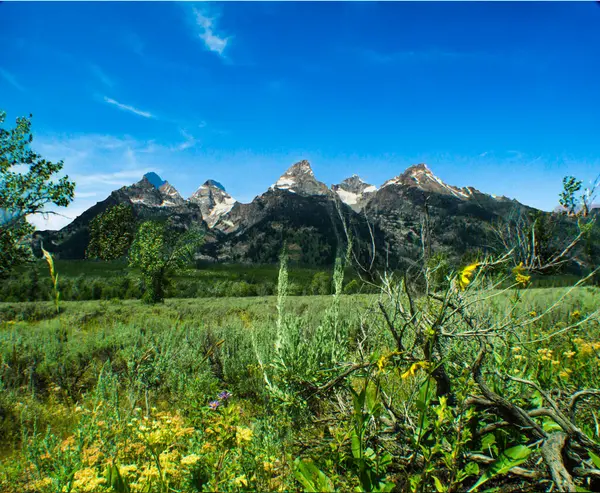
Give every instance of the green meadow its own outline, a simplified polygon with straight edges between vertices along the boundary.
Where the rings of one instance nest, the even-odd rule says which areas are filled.
[[[454,281],[443,291],[410,293],[399,279],[385,279],[377,293],[347,295],[342,288],[349,282],[338,269],[329,295],[293,296],[294,283],[312,282],[316,272],[281,268],[275,296],[172,298],[151,306],[134,299],[67,301],[46,301],[0,303],[0,433],[1,437],[0,490],[10,492],[100,491],[134,492],[229,491],[517,491],[552,485],[553,473],[544,463],[544,443],[498,410],[487,390],[525,411],[545,435],[566,432],[561,413],[539,413],[554,404],[586,438],[575,450],[588,470],[598,470],[600,435],[595,395],[581,396],[574,418],[570,413],[570,400],[577,391],[600,388],[600,327],[597,316],[600,290],[594,287],[502,289],[479,276],[461,290]],[[87,263],[85,275],[108,279],[119,277],[120,264]],[[588,474],[572,477],[579,491],[594,491],[598,480]],[[57,262],[58,273],[76,279],[82,273],[76,264]],[[274,269],[246,268],[244,275],[265,279]],[[437,378],[441,365],[452,385],[451,393],[440,392],[443,379]],[[474,368],[483,340],[488,344],[481,368]],[[209,275],[230,279],[233,271],[213,268]],[[438,330],[434,346],[423,346],[420,339],[432,336]],[[193,282],[204,283],[203,273],[198,273]],[[488,384],[481,385],[481,369]]]

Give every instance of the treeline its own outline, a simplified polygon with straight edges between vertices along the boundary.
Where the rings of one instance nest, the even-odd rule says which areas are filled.
[[[227,271],[191,271],[189,276],[174,277],[167,285],[165,292],[167,298],[243,297],[275,295],[277,287],[276,272],[275,268],[265,269],[256,273],[249,272],[244,278]],[[143,295],[143,282],[136,273],[126,271],[126,275],[118,275],[113,272],[108,276],[91,275],[86,273],[59,276],[58,286],[62,300],[67,301],[105,300],[116,299],[140,299]],[[0,285],[0,302],[46,301],[53,298],[53,284],[47,273],[32,265],[29,269],[20,271],[17,275],[3,281]],[[332,272],[311,270],[291,280],[288,293],[293,296],[308,295],[328,295],[332,293]],[[345,283],[344,292],[349,294],[374,292],[376,288],[357,279],[351,279]]]

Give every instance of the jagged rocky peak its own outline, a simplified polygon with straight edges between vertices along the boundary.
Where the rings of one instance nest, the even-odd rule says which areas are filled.
[[[357,193],[373,192],[377,190],[375,186],[367,183],[361,179],[358,175],[355,174],[350,177],[345,179],[339,184],[333,186],[335,190],[341,189],[348,192]]]
[[[168,183],[166,181],[162,179],[159,175],[154,172],[147,172],[143,177],[142,182],[144,179],[147,181],[151,184],[157,189],[158,189],[166,183]]]
[[[164,197],[163,200],[162,206],[181,205],[185,202],[181,195],[171,184],[166,181],[159,187],[159,190]]]
[[[145,174],[140,181],[130,186],[120,189],[127,197],[132,204],[138,204],[150,207],[166,207],[179,206],[183,205],[185,201],[174,187],[155,173],[151,172]]]
[[[218,222],[221,217],[229,212],[235,204],[236,200],[228,194],[222,184],[214,180],[209,179],[195,191],[189,200],[199,205],[203,219],[211,228]]]
[[[329,194],[329,188],[323,183],[318,181],[315,177],[309,162],[304,159],[294,164],[279,178],[275,184],[270,187],[274,190],[278,189],[302,195],[325,195]]]
[[[202,186],[210,187],[214,187],[219,189],[223,191],[225,191],[225,188],[221,183],[211,179],[207,180]]]
[[[421,163],[409,167],[400,175],[384,183],[383,187],[390,185],[401,185],[419,188],[420,190],[454,196],[460,199],[467,199],[473,196],[476,190],[470,187],[466,188],[460,188],[446,184],[431,171],[426,164]]]
[[[360,210],[366,202],[371,194],[377,191],[377,187],[374,186],[363,181],[357,174],[343,180],[340,184],[332,185],[332,189],[339,196],[340,200],[356,210]]]

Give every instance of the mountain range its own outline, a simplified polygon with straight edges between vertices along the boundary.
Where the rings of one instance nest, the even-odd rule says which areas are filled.
[[[43,241],[45,247],[62,258],[83,259],[89,240],[89,224],[92,219],[110,207],[119,204],[130,204],[137,220],[162,218],[183,229],[196,224],[206,231],[206,241],[200,254],[206,261],[268,263],[276,261],[285,242],[292,259],[302,263],[322,265],[331,263],[350,237],[355,244],[354,251],[363,262],[371,262],[373,255],[381,265],[400,267],[414,262],[422,252],[422,237],[425,226],[431,238],[431,247],[452,257],[460,257],[471,249],[490,250],[492,226],[511,215],[534,210],[514,200],[487,194],[470,187],[461,188],[444,183],[424,164],[414,165],[377,187],[354,175],[330,187],[317,180],[308,161],[303,160],[294,164],[266,191],[248,203],[237,202],[218,181],[207,180],[186,200],[173,186],[155,173],[148,173],[137,183],[115,190],[104,200],[90,208],[61,230],[36,232],[36,241]]]

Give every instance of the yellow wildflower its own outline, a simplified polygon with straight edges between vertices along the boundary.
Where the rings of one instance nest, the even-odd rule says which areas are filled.
[[[537,312],[536,311],[532,311],[528,314],[532,317],[536,317],[537,316]]]
[[[196,454],[192,454],[181,458],[181,464],[186,465],[193,465],[197,463],[197,462],[201,460],[201,457]]]
[[[239,486],[247,486],[248,484],[248,482],[246,478],[246,475],[241,475],[233,480],[234,485]]]
[[[526,274],[526,270],[523,265],[522,261],[518,266],[513,269],[513,273],[515,276],[515,280],[517,284],[521,287],[527,287],[531,280],[531,276]]]
[[[464,268],[459,275],[458,282],[460,289],[464,291],[470,282],[474,274],[475,269],[481,264],[477,262]]]
[[[516,347],[513,347],[510,349],[514,352],[519,352],[521,351],[521,347],[515,346]]]
[[[571,373],[572,373],[572,370],[569,369],[565,369],[559,373],[559,376],[563,378],[569,378]]]
[[[573,357],[576,353],[575,351],[565,351],[567,352],[563,352],[563,355],[569,359]]]
[[[87,492],[96,492],[100,489],[99,486],[106,483],[106,479],[102,477],[98,477],[97,471],[93,468],[85,468],[76,472],[74,475],[73,489],[76,491]]]
[[[37,491],[38,491],[44,488],[52,486],[52,479],[48,477],[39,480],[35,480],[31,482],[27,483],[26,488],[30,490]]]
[[[75,447],[75,437],[71,436],[61,442],[60,447],[61,451],[66,451],[70,449],[74,449]]]
[[[99,463],[103,455],[99,447],[95,446],[90,447],[86,448],[82,451],[83,459],[83,463],[89,466],[93,466]]]
[[[137,471],[137,465],[135,464],[129,464],[131,465],[127,465],[121,466],[119,467],[119,471],[122,476],[128,476],[132,474]]]
[[[397,351],[393,351],[386,355],[382,355],[379,359],[378,358],[377,365],[381,372],[386,365],[388,360],[393,356],[399,354],[399,352]]]
[[[208,442],[204,444],[201,449],[204,452],[211,452],[215,450],[215,446],[211,443]]]
[[[239,445],[244,441],[250,441],[252,437],[253,434],[251,429],[237,426],[239,427],[236,427],[236,440],[238,445]]]
[[[425,369],[426,368],[428,367],[429,363],[425,361],[420,361],[422,362],[413,363],[409,369],[400,376],[404,380],[415,375],[417,371],[421,368]]]
[[[571,317],[575,320],[579,320],[581,317],[581,312],[578,310],[576,310],[571,313]]]

